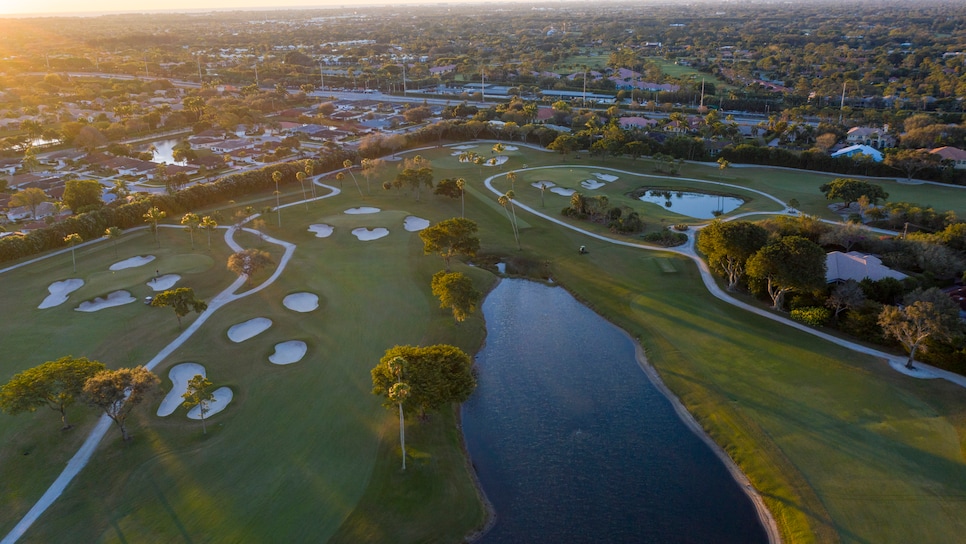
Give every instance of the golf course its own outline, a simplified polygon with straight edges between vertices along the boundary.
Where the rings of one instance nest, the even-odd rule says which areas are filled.
[[[33,523],[12,533],[98,426],[101,413],[78,402],[67,411],[74,428],[62,431],[58,413],[44,409],[15,416],[0,414],[0,534],[4,542],[459,542],[483,529],[490,515],[466,455],[455,406],[406,423],[407,470],[401,472],[398,419],[373,393],[370,372],[389,347],[449,343],[473,355],[486,341],[486,324],[478,311],[459,324],[431,292],[430,278],[445,265],[439,255],[426,255],[417,229],[462,215],[478,224],[481,252],[473,259],[453,260],[450,269],[469,275],[478,291],[488,292],[505,274],[552,281],[634,338],[665,385],[747,478],[773,517],[782,542],[955,542],[966,530],[966,389],[943,379],[917,379],[897,372],[881,358],[856,352],[712,296],[689,256],[645,245],[639,237],[611,234],[603,225],[573,220],[559,213],[571,202],[567,190],[606,197],[639,213],[647,233],[707,223],[628,196],[634,190],[695,191],[740,198],[744,204],[722,218],[786,213],[789,200],[804,214],[838,221],[818,187],[837,176],[781,169],[684,164],[676,177],[657,174],[653,160],[560,155],[517,143],[462,142],[458,145],[487,157],[506,157],[494,166],[461,161],[455,144],[401,153],[400,158],[419,155],[431,162],[434,180],[464,178],[462,199],[382,186],[397,175],[400,160],[386,157],[365,178],[358,170],[337,180],[334,171],[312,178],[318,197],[305,202],[297,184],[284,186],[279,197],[268,191],[194,213],[230,218],[244,208],[272,209],[211,231],[188,233],[173,216],[154,234],[146,227],[7,265],[0,272],[0,304],[6,317],[0,327],[0,379],[67,355],[95,359],[113,368],[152,364],[166,394],[175,387],[169,371],[181,363],[199,364],[216,388],[229,388],[231,401],[206,419],[207,431],[181,407],[158,416],[164,393],[136,408],[126,425],[134,438],[126,443],[113,425],[92,447],[89,460]],[[893,201],[906,200],[966,215],[966,188],[879,180]],[[192,289],[210,308],[178,320],[172,310],[144,304],[161,278]],[[238,277],[225,266],[233,252],[251,248],[267,252],[275,263],[248,278]],[[118,305],[78,312],[79,305],[117,293]],[[506,209],[496,199],[511,189],[516,205]],[[767,303],[736,293],[738,301],[766,309]]]

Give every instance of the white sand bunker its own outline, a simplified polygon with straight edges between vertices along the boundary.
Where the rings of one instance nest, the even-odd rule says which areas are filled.
[[[517,146],[507,145],[508,146],[504,146],[504,150],[507,151],[517,151],[519,148]]]
[[[606,185],[602,182],[588,179],[581,182],[581,186],[587,189],[592,190],[597,189]]]
[[[230,340],[236,343],[240,343],[253,337],[268,329],[272,324],[272,320],[264,317],[258,317],[236,324],[229,328],[227,334]]]
[[[171,414],[182,404],[183,400],[182,396],[187,390],[188,382],[196,375],[206,376],[205,368],[201,365],[196,363],[181,363],[171,368],[168,375],[173,384],[171,390],[167,393],[157,411],[158,416],[165,417]]]
[[[98,297],[90,301],[84,301],[74,310],[84,312],[92,312],[111,307],[119,306],[135,302],[136,300],[128,291],[120,290],[108,294],[106,297]]]
[[[429,220],[428,220],[414,216],[407,216],[404,221],[404,227],[406,231],[413,232],[420,231],[428,227],[430,224]]]
[[[146,284],[154,291],[164,291],[169,289],[175,285],[181,278],[181,276],[177,274],[168,274],[153,279]]]
[[[334,232],[334,227],[329,225],[323,224],[311,224],[308,229],[310,232],[314,233],[317,238],[325,238],[330,236]]]
[[[567,189],[560,187],[554,187],[549,190],[553,193],[564,196],[570,196],[574,194],[575,190],[571,189]]]
[[[362,228],[357,228],[350,231],[361,241],[369,241],[378,239],[387,236],[390,232],[385,228],[379,227],[374,229]]]
[[[221,387],[213,392],[213,399],[208,405],[208,409],[205,415],[206,419],[224,410],[231,401],[233,397],[233,391],[228,387]],[[187,417],[193,420],[201,420],[201,405],[194,407],[188,412]]]
[[[534,187],[538,189],[551,188],[557,186],[554,182],[543,180],[530,184]]]
[[[457,156],[457,157],[463,154],[463,152],[461,151],[455,151],[451,153],[451,156]]]
[[[469,150],[474,149],[478,146],[474,145],[460,145],[458,146],[454,146],[453,149],[462,150]]]
[[[290,310],[298,312],[305,313],[313,311],[319,307],[319,296],[313,293],[301,292],[288,295],[283,299],[283,305]]]
[[[345,214],[353,215],[368,214],[373,214],[382,211],[378,208],[372,207],[358,207],[356,208],[351,208],[344,211]]]
[[[142,266],[154,260],[156,256],[150,255],[145,256],[137,256],[115,263],[109,267],[110,270],[115,271]]]
[[[275,352],[269,358],[270,362],[277,365],[285,365],[294,363],[299,361],[303,358],[307,351],[307,347],[306,342],[294,340],[280,343],[275,345]]]
[[[593,173],[594,176],[603,181],[608,183],[618,180],[618,176],[608,174],[598,173]]]
[[[486,160],[483,166],[498,166],[504,164],[508,160],[507,156],[500,155]]]
[[[75,278],[52,283],[48,288],[49,294],[41,303],[37,309],[44,309],[57,306],[67,301],[69,294],[78,289],[84,285],[84,280]]]

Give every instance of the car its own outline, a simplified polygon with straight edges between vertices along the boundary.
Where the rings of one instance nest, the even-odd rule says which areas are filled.
[[[144,303],[146,305],[150,305],[153,301],[153,297],[151,296],[147,296],[146,298],[145,296]]]

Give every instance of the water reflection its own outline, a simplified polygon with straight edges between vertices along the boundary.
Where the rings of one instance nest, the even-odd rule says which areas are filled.
[[[733,197],[693,192],[650,190],[638,198],[642,201],[660,205],[676,213],[699,219],[709,219],[736,209],[744,203],[742,199]]]

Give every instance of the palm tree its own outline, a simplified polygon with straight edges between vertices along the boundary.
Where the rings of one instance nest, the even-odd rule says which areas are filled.
[[[366,193],[367,195],[371,194],[370,189],[370,177],[378,165],[377,165],[376,161],[369,159],[362,159],[361,164],[361,168],[364,175],[366,179],[367,185],[367,189]]]
[[[336,180],[340,182],[340,189],[344,188],[343,187],[343,183],[345,176],[343,172],[340,172],[336,174]]]
[[[304,167],[304,172],[307,178],[312,178],[314,173],[314,162],[311,160],[306,160]],[[315,183],[311,181],[310,185],[312,193],[312,197],[315,198],[316,194]]]
[[[517,228],[515,214],[515,210],[513,210],[513,216],[510,215],[510,210],[513,208],[512,201],[514,195],[512,190],[498,198],[498,202],[504,209],[509,221],[510,221],[514,236],[518,246],[518,250],[522,249]]]
[[[192,250],[194,250],[193,234],[194,230],[198,227],[201,221],[200,217],[197,214],[188,212],[184,215],[181,220],[181,224],[185,226],[185,230],[189,232],[191,243]]]
[[[122,229],[113,225],[105,230],[104,237],[112,241],[115,258],[117,258],[117,251],[116,244],[122,233]]]
[[[510,183],[510,189],[511,191],[515,189],[515,182],[517,178],[517,175],[515,171],[510,171],[512,172],[507,173],[506,178]]]
[[[276,209],[278,221],[278,226],[281,227],[280,208],[280,200],[279,183],[282,178],[282,174],[278,171],[274,171],[272,174],[272,178],[275,183],[276,188],[275,192],[276,200]]]
[[[296,173],[296,178],[300,183],[303,195],[303,200],[305,204],[306,209],[308,209],[308,205],[304,182],[306,178],[306,174],[300,171]]]
[[[461,178],[458,178],[455,183],[460,192],[461,202],[461,218],[465,217],[465,206],[464,202],[465,186],[465,179]]]
[[[348,170],[353,180],[356,185],[359,192],[360,196],[364,198],[364,196],[358,183],[352,171],[353,162],[347,158],[343,163],[344,168]]]
[[[155,235],[157,245],[160,249],[159,228],[159,222],[166,217],[166,213],[158,208],[156,207],[151,207],[143,216],[145,222],[149,223]]]
[[[502,153],[505,149],[505,145],[501,143],[497,143],[493,145],[492,149],[493,153],[497,154]]]
[[[211,248],[210,235],[212,231],[216,229],[218,225],[216,221],[210,216],[204,216],[201,220],[199,226],[203,229],[207,231],[207,237],[209,251]]]
[[[400,439],[402,455],[402,470],[406,470],[405,433],[403,404],[410,392],[410,386],[402,380],[406,362],[402,357],[394,357],[388,364],[389,370],[396,376],[397,382],[390,387],[388,394],[390,400],[399,405]]]
[[[73,233],[68,235],[64,238],[64,242],[69,246],[71,250],[73,271],[76,272],[75,246],[79,243],[83,241],[80,235],[76,233]]]

